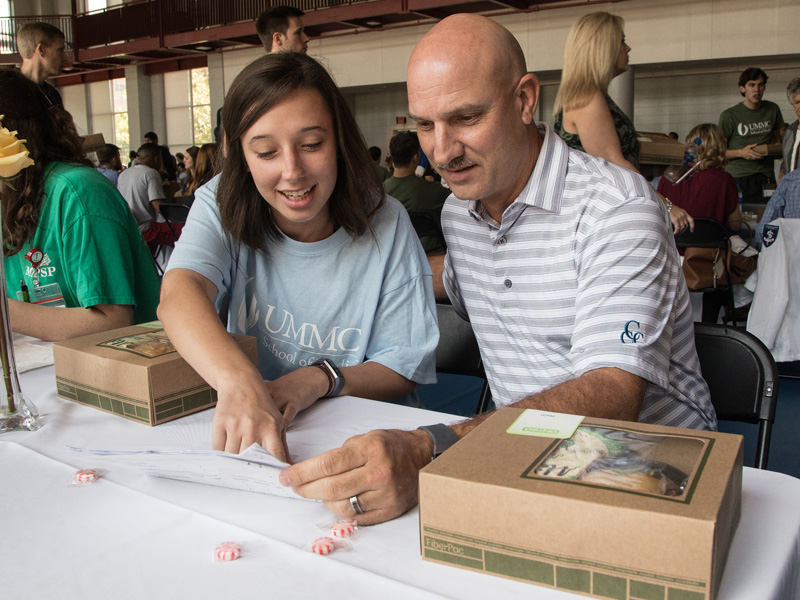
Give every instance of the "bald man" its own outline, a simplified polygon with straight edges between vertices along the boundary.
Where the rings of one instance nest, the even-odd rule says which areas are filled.
[[[453,192],[443,209],[442,222],[448,248],[446,258],[431,258],[439,298],[449,297],[458,313],[470,319],[480,347],[495,404],[702,429],[716,429],[716,418],[694,348],[691,308],[664,207],[640,175],[567,147],[545,124],[534,122],[539,92],[538,78],[527,72],[521,47],[508,31],[493,21],[476,15],[454,15],[434,26],[413,51],[407,72],[410,115],[416,120],[421,147]],[[415,431],[375,431],[347,441],[343,447],[284,470],[280,479],[306,497],[322,499],[336,514],[357,518],[362,525],[400,516],[417,501],[417,471],[484,420],[483,415],[455,425],[434,424]]]

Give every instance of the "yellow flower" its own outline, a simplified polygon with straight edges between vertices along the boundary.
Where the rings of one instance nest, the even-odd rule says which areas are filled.
[[[11,132],[0,124],[0,178],[10,178],[18,174],[21,170],[34,164],[24,143],[27,140],[19,140],[16,135],[17,131]],[[0,115],[0,120],[2,119],[2,115]]]

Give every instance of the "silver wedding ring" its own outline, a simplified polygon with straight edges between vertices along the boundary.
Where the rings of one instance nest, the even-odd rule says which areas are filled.
[[[361,515],[364,511],[359,503],[357,495],[355,495],[351,497],[350,496],[349,500],[355,514],[356,515]]]

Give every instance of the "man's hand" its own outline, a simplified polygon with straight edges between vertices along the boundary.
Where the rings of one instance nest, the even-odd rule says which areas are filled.
[[[328,391],[329,381],[324,372],[316,367],[308,367],[295,370],[275,380],[265,383],[270,396],[275,405],[282,413],[287,427],[299,412],[311,406]]]
[[[258,443],[276,458],[288,463],[289,455],[285,437],[285,423],[281,414],[272,401],[264,381],[259,376],[251,377],[236,378],[217,389],[218,400],[212,426],[212,448],[236,454],[240,453],[254,443]]]
[[[739,150],[738,150],[740,157],[749,160],[758,160],[764,157],[759,153],[754,150],[757,144],[751,144]]]
[[[402,515],[418,502],[418,471],[432,460],[433,443],[429,435],[423,431],[377,430],[348,439],[341,448],[332,450],[288,468],[281,473],[280,482],[284,485],[293,487],[298,494],[306,498],[323,500],[330,511],[343,517],[354,518],[354,512],[349,499],[355,495],[364,512],[356,517],[360,525],[370,525],[386,521]]]

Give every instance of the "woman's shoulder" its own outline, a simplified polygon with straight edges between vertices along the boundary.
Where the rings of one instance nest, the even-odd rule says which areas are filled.
[[[45,193],[62,201],[74,201],[88,207],[97,202],[105,202],[110,199],[123,201],[116,187],[102,174],[93,168],[82,164],[74,163],[55,162],[51,164],[45,174]]]

